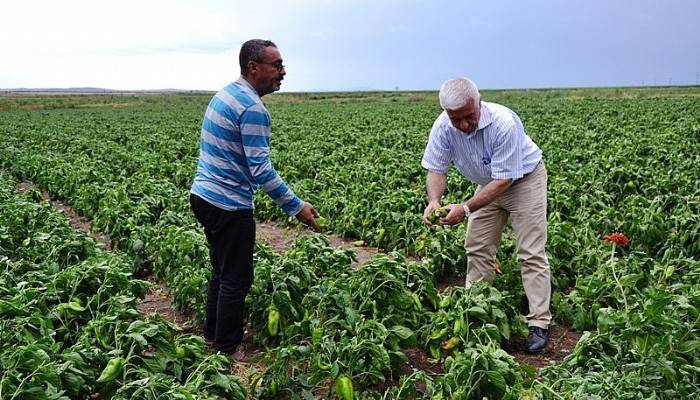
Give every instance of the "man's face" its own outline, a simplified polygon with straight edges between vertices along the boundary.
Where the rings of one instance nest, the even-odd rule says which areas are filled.
[[[469,99],[463,107],[455,110],[445,110],[453,126],[457,129],[465,133],[470,133],[476,130],[480,116],[480,100],[476,102],[471,99]]]
[[[280,53],[277,48],[269,46],[265,48],[263,56],[260,61],[255,62],[255,77],[257,84],[256,90],[258,91],[260,96],[280,90],[281,82],[286,74]]]

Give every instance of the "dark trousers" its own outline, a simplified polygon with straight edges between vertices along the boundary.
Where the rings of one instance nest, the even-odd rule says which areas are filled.
[[[209,248],[212,270],[208,288],[204,333],[206,339],[213,340],[217,350],[228,353],[233,353],[242,340],[245,317],[245,298],[253,282],[253,256],[255,240],[255,222],[252,210],[229,211],[218,208],[194,194],[190,194],[191,207],[198,221],[203,225]]]

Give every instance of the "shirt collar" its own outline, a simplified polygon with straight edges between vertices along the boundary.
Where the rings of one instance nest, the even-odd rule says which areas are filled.
[[[234,82],[237,84],[250,91],[253,96],[258,100],[261,100],[257,92],[253,86],[245,79],[241,76]]]
[[[480,111],[480,116],[479,120],[477,124],[477,128],[472,132],[466,134],[466,138],[471,138],[475,136],[477,132],[482,130],[489,126],[493,121],[492,115],[487,105],[487,103],[482,101]],[[460,131],[452,125],[445,111],[443,111],[445,114],[445,119],[446,123],[450,130],[457,133],[461,135],[465,135],[464,133]]]
[[[492,118],[491,113],[487,105],[488,103],[482,101],[481,104],[480,113],[480,117],[477,126],[477,130],[481,130],[485,128],[493,122]]]

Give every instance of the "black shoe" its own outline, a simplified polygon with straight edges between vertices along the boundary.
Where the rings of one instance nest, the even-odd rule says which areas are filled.
[[[228,356],[232,356],[236,351],[239,345],[227,345],[223,346],[212,339],[210,339],[205,336],[204,339],[208,349],[212,352],[220,352]]]
[[[540,353],[544,351],[548,343],[548,330],[544,329],[534,326],[529,326],[529,333],[525,345],[525,351],[533,353]]]
[[[214,351],[217,351],[224,354],[228,356],[233,356],[236,352],[238,345],[234,345],[222,346],[218,344],[214,343]]]

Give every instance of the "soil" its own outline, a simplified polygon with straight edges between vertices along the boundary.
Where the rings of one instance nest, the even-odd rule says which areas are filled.
[[[148,281],[150,286],[145,298],[140,301],[137,306],[138,311],[142,314],[157,313],[164,319],[186,332],[194,330],[191,324],[192,316],[188,314],[173,308],[171,302],[169,295],[169,290],[161,284],[156,282],[150,277],[143,278]]]
[[[294,227],[284,227],[273,223],[256,221],[256,233],[257,239],[269,245],[276,252],[283,255],[292,245],[298,236],[313,234],[312,230],[298,226]],[[354,244],[355,239],[343,238],[336,235],[327,235],[330,241],[331,246],[348,249],[352,249],[356,253],[356,258],[351,265],[356,268],[369,261],[375,255],[381,252],[379,248],[364,246],[358,246]],[[419,262],[415,257],[406,257],[406,262]]]
[[[436,284],[436,288],[440,293],[451,287],[456,286],[465,286],[466,274],[464,275],[459,275],[445,276],[440,279]]]
[[[423,348],[410,348],[401,350],[409,359],[410,369],[422,370],[427,372],[432,375],[440,375],[444,373],[444,364],[432,359],[428,353]]]
[[[373,389],[379,392],[384,392],[390,387],[398,385],[401,377],[409,375],[417,371],[425,371],[428,375],[435,376],[444,374],[444,364],[433,359],[430,356],[423,348],[408,348],[402,350],[409,360],[407,364],[402,365],[396,375],[391,376],[384,380],[384,381],[372,386]],[[418,387],[422,390],[426,389]]]
[[[232,374],[241,378],[243,382],[246,382],[254,370],[261,371],[264,369],[263,358],[265,350],[254,344],[253,339],[255,335],[255,331],[251,328],[250,324],[248,324],[244,333],[243,340],[236,351],[231,357],[232,361],[230,368]]]
[[[583,333],[574,331],[565,326],[557,325],[551,325],[549,331],[549,344],[543,353],[537,354],[532,354],[525,351],[524,346],[525,338],[517,336],[513,337],[510,342],[503,344],[504,350],[514,357],[518,363],[529,365],[537,369],[551,365],[561,363],[564,358],[570,354],[578,342]]]

